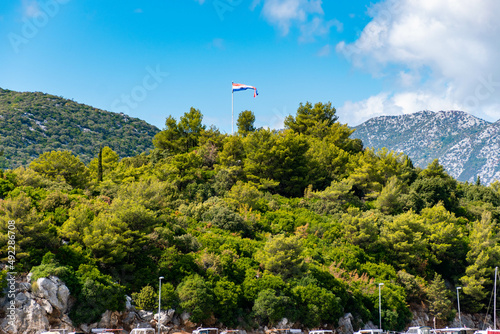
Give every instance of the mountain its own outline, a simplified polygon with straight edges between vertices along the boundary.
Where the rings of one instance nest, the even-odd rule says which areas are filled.
[[[114,113],[98,109],[57,96],[36,92],[17,92],[0,88],[0,150],[3,150],[3,155],[0,159],[0,168],[13,168],[27,164],[44,152],[55,150],[69,150],[80,157],[83,162],[87,163],[97,155],[100,145],[108,146],[118,153],[120,157],[133,156],[153,148],[152,139],[159,129],[141,120],[122,114]]]
[[[371,147],[378,149],[385,147],[389,149],[407,154],[417,166],[424,168],[435,159],[438,159],[448,172],[452,176],[460,181],[474,182],[478,175],[483,183],[488,184],[500,178],[500,121],[493,123],[488,122],[461,111],[443,111],[435,112],[426,110],[411,114],[395,116],[385,116],[373,118],[356,127],[353,137],[361,139],[366,147]]]

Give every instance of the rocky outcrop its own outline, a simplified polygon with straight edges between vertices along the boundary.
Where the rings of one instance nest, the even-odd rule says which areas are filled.
[[[339,325],[338,329],[338,333],[341,334],[350,334],[354,332],[353,324],[354,318],[351,313],[346,313],[343,317],[339,319],[338,325]]]
[[[176,314],[174,310],[161,311],[160,317],[152,312],[140,310],[136,310],[130,297],[126,296],[126,311],[106,311],[99,322],[90,324],[83,324],[78,328],[74,327],[68,315],[74,301],[67,286],[59,278],[51,276],[47,278],[41,278],[32,284],[30,282],[30,274],[14,285],[12,291],[0,299],[0,334],[35,334],[52,329],[59,329],[76,330],[90,333],[93,328],[123,328],[126,334],[136,327],[145,328],[156,328],[159,320],[163,333],[171,333],[183,328],[190,330],[198,325],[189,321],[189,313]]]
[[[47,330],[53,328],[74,329],[67,314],[69,309],[71,300],[69,290],[63,282],[56,277],[42,278],[32,285],[26,282],[18,282],[14,299],[11,293],[3,297],[0,301],[2,308],[7,311],[13,304],[15,308],[13,316],[1,320],[0,327],[5,333],[14,334],[36,334],[43,330]]]

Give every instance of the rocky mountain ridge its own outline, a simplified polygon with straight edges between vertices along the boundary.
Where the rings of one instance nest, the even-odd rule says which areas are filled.
[[[376,149],[386,148],[407,154],[416,166],[424,168],[435,159],[439,160],[449,174],[460,181],[475,182],[478,176],[483,184],[489,184],[500,178],[500,121],[493,123],[481,119],[462,111],[441,111],[437,112],[425,110],[416,113],[396,116],[383,116],[370,119],[356,127],[353,137],[361,139],[366,147],[372,147]]]

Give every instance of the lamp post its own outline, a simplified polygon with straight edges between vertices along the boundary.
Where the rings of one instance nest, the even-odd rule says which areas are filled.
[[[161,325],[160,321],[161,303],[161,282],[164,277],[162,276],[160,277],[159,278],[159,298],[158,315],[158,334],[160,334],[160,329]]]
[[[460,308],[459,291],[459,290],[463,288],[461,287],[456,287],[457,294],[457,298],[458,312],[459,317],[460,329],[462,326],[461,317]]]
[[[379,329],[382,329],[381,320],[382,316],[381,318],[381,286],[385,285],[383,284],[385,283],[378,283],[379,291]]]

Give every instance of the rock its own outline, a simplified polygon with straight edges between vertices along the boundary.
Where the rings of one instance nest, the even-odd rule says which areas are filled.
[[[17,294],[15,298],[15,302],[16,308],[21,308],[23,305],[28,303],[29,302],[29,298],[25,293],[21,292]]]
[[[51,314],[53,312],[53,308],[50,302],[46,300],[43,299],[39,301],[40,306],[44,309],[47,314]]]
[[[139,316],[142,320],[146,321],[150,322],[149,321],[153,320],[153,312],[149,311],[141,310],[139,310],[138,313]]]
[[[16,323],[17,330],[11,333],[20,333],[29,332],[35,330],[45,329],[47,330],[51,327],[47,315],[47,313],[44,308],[33,300],[31,300],[29,304],[22,308],[18,309]]]
[[[282,318],[282,320],[281,321],[277,323],[277,328],[285,328],[292,327],[290,326],[294,323],[290,323],[287,318]]]
[[[171,322],[173,319],[175,315],[175,309],[170,309],[167,311],[167,315],[168,319],[167,322]]]
[[[174,326],[179,327],[181,324],[181,320],[179,316],[174,316],[172,321],[174,325]]]
[[[31,292],[31,288],[32,288],[30,283],[26,282],[22,282],[20,283],[19,283],[18,287],[19,291]]]
[[[125,317],[124,317],[122,321],[125,326],[128,327],[133,327],[135,322],[138,320],[139,320],[139,316],[136,312],[130,311],[128,312],[127,312]]]
[[[185,322],[189,320],[190,316],[191,315],[187,312],[183,312],[180,317],[182,322]]]
[[[181,321],[183,325],[189,328],[195,328],[196,326],[194,323],[189,320],[190,318],[190,313],[186,312],[183,312],[180,317]],[[207,320],[207,324],[209,323]]]
[[[98,324],[99,329],[100,328],[117,328],[119,325],[121,321],[120,320],[121,316],[120,312],[107,310],[102,316],[101,320]]]
[[[133,310],[131,309],[135,310],[135,308],[132,304],[132,299],[131,297],[127,295],[126,298],[126,309],[129,310]]]
[[[168,323],[172,322],[175,312],[175,310],[171,309],[167,311],[161,311],[160,314],[160,322],[162,325],[166,325]],[[155,316],[154,314],[154,319],[158,321],[158,314],[156,314]]]
[[[352,323],[353,319],[354,319],[351,313],[345,313],[344,316],[339,319],[338,324],[338,333],[343,334],[352,334],[354,331]]]
[[[86,333],[90,333],[92,328],[91,326],[90,328],[90,326],[86,324],[82,324],[80,327],[82,331],[84,331]],[[94,328],[96,328],[95,326]]]
[[[69,290],[63,282],[59,278],[51,276],[50,278],[41,278],[37,280],[37,290],[35,295],[41,298],[47,299],[50,304],[61,313],[65,313],[68,308],[68,301],[70,293]]]

